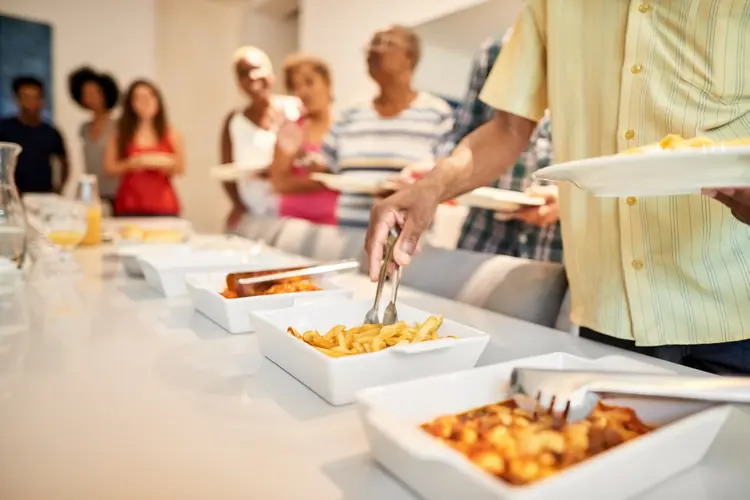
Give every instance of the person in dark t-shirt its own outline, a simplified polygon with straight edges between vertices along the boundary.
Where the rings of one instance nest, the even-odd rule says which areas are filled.
[[[19,111],[17,116],[0,120],[0,142],[10,142],[19,144],[23,149],[19,156],[15,174],[16,185],[20,193],[36,192],[41,193],[60,193],[68,177],[68,162],[63,138],[55,127],[42,121],[42,112],[44,105],[44,88],[42,82],[34,77],[22,76],[13,80],[13,89]],[[58,160],[61,168],[59,185],[54,185],[53,172],[53,157]]]

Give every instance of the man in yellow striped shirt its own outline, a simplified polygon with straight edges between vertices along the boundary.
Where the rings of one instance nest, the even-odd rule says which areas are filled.
[[[402,264],[408,263],[420,234],[431,220],[437,203],[488,183],[504,173],[524,147],[535,124],[549,106],[556,135],[555,160],[561,162],[611,154],[657,141],[668,134],[729,139],[750,136],[750,0],[528,0],[509,41],[495,66],[480,97],[498,111],[494,119],[471,134],[421,182],[383,201],[373,210],[367,244],[373,277],[378,268],[388,228],[397,224],[404,226],[395,258]],[[582,336],[719,373],[750,373],[750,203],[747,189],[726,190],[688,196],[597,198],[571,185],[562,185],[559,202],[566,265],[572,297],[571,319],[582,327]]]

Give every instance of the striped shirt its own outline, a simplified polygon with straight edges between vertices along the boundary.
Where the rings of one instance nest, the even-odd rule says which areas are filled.
[[[538,121],[549,106],[555,135],[555,161],[561,162],[610,154],[658,141],[667,134],[705,135],[718,140],[750,136],[750,0],[607,0],[529,0],[480,97],[495,108]],[[750,339],[750,227],[738,222],[720,202],[698,195],[613,198],[595,198],[570,184],[560,186],[560,206],[566,266],[572,298],[572,320],[578,324],[643,346],[706,344]]]
[[[434,160],[437,146],[444,135],[451,130],[453,122],[452,109],[444,100],[424,92],[420,92],[409,107],[395,117],[384,118],[379,115],[370,101],[353,106],[344,112],[341,118],[332,128],[324,143],[323,153],[332,172],[361,179],[374,180],[385,180],[397,174],[409,164]],[[339,225],[353,227],[367,227],[374,199],[371,195],[343,193],[339,196],[338,214]]]

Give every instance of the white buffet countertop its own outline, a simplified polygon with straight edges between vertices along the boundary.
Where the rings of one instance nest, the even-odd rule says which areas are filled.
[[[409,500],[417,498],[372,461],[354,406],[332,407],[260,354],[254,335],[231,335],[192,309],[188,298],[164,299],[139,280],[126,278],[116,260],[104,256],[105,249],[85,249],[76,254],[87,273],[78,306],[93,311],[88,319],[59,306],[71,298],[52,285],[19,297],[13,313],[30,315],[30,326],[19,334],[0,337],[0,498],[18,500],[99,500],[204,499]],[[628,355],[688,374],[691,370],[624,352],[552,330],[404,288],[398,300],[485,330],[493,337],[479,364],[486,364],[553,352],[564,352],[592,358],[613,354]],[[750,489],[750,413],[735,409],[703,463],[640,497],[647,499],[744,499]],[[372,297],[375,287],[362,276],[349,275],[340,278],[360,298]],[[9,308],[0,310],[0,326],[9,321]]]

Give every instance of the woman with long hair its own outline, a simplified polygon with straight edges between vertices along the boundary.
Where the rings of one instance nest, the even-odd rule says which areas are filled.
[[[153,83],[145,80],[137,80],[130,85],[123,100],[122,111],[116,130],[108,144],[106,154],[106,170],[109,175],[122,178],[115,197],[114,211],[116,216],[179,216],[180,205],[171,181],[172,177],[184,173],[185,167],[182,139],[177,131],[169,125],[163,100],[159,91]]]
[[[270,178],[275,192],[280,194],[279,215],[284,216],[305,219],[315,223],[332,225],[336,224],[337,193],[327,189],[320,183],[310,178],[311,170],[320,170],[315,165],[323,162],[314,160],[314,156],[318,153],[331,125],[332,81],[329,67],[324,61],[314,56],[302,54],[293,54],[286,59],[283,66],[283,76],[287,92],[299,98],[302,103],[305,114],[303,118],[295,122],[289,121],[282,126],[278,134],[274,158],[270,171]]]
[[[117,83],[109,74],[99,73],[89,67],[82,67],[70,74],[68,80],[70,93],[73,100],[83,108],[91,113],[90,119],[81,125],[79,133],[83,146],[84,163],[86,172],[97,176],[100,194],[102,199],[112,204],[118,184],[117,180],[105,175],[105,149],[110,137],[116,128],[116,122],[111,115],[118,102],[119,96],[119,91]]]

